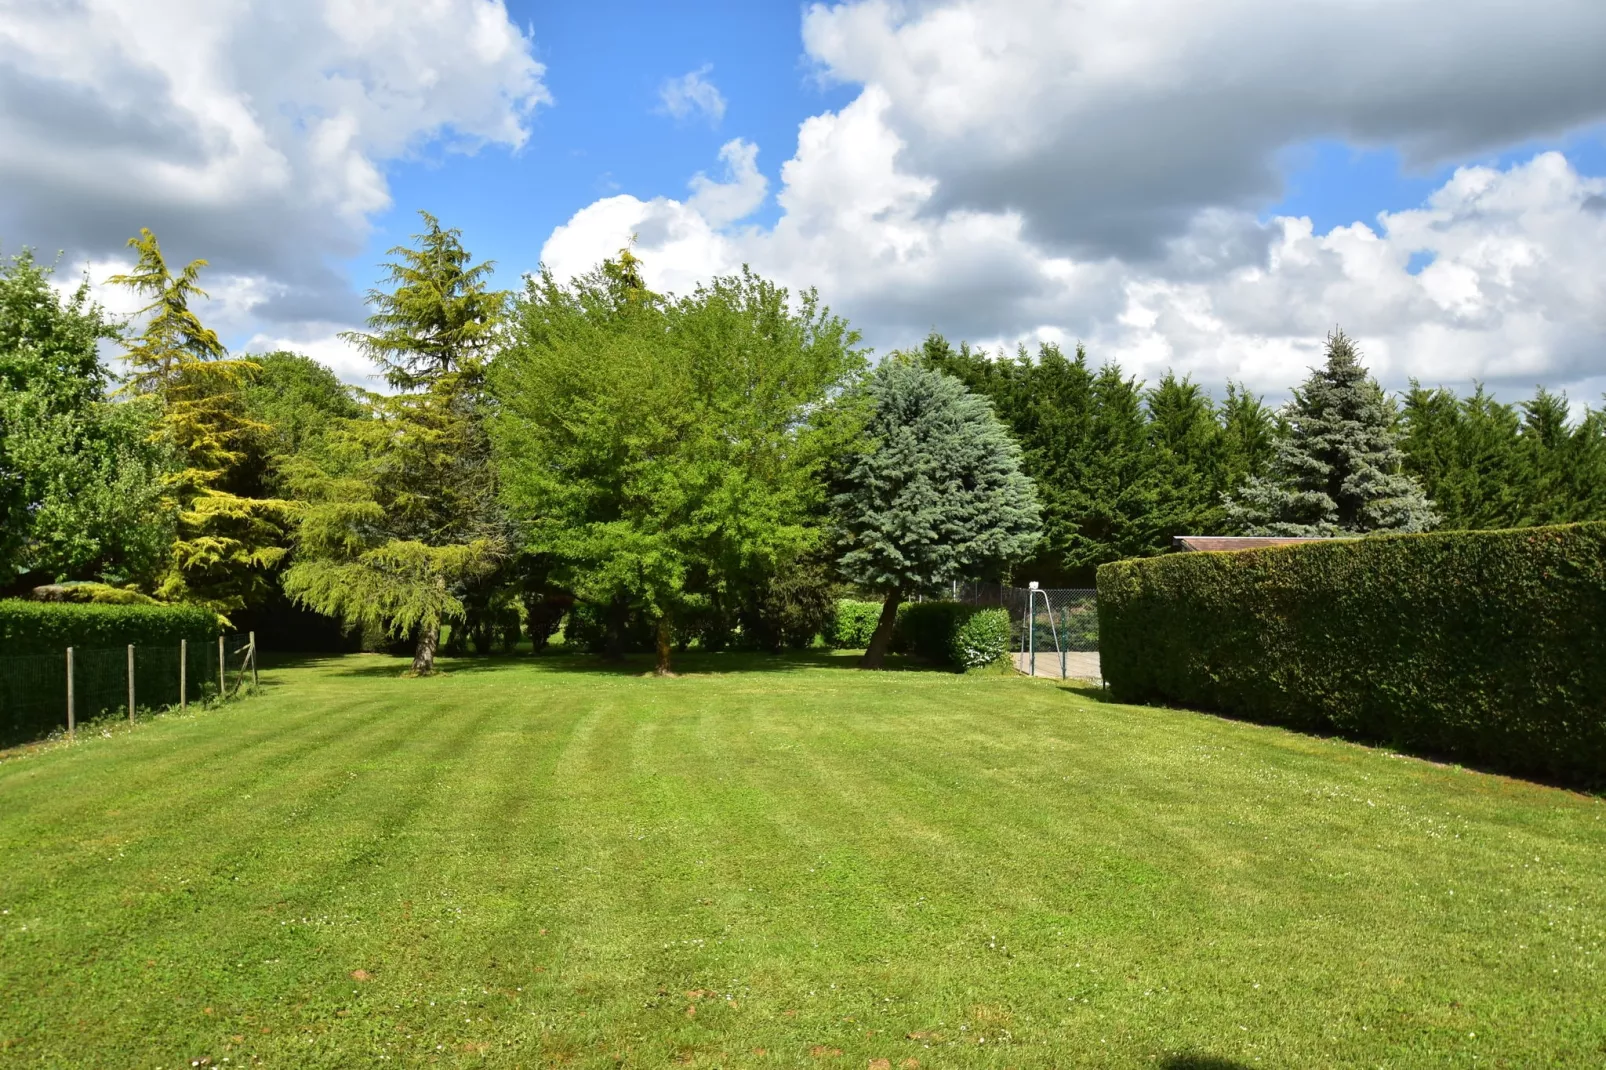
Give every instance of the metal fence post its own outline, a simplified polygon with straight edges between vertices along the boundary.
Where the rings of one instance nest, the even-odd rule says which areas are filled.
[[[257,648],[254,630],[249,632],[249,647],[253,685],[253,691],[259,690],[259,680],[257,660]]]
[[[181,713],[187,709],[187,639],[181,639],[179,683]]]
[[[70,645],[66,650],[66,668],[67,724],[69,740],[75,737],[74,680],[74,660],[73,649]]]
[[[226,670],[225,639],[221,634],[218,638],[218,663],[219,673],[218,692],[219,702],[225,698],[226,688]]]
[[[127,648],[127,678],[128,700],[128,714],[131,727],[135,724],[135,647],[132,643]]]

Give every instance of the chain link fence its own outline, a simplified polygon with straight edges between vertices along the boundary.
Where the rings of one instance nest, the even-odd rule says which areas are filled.
[[[233,697],[256,684],[256,649],[252,634],[230,633],[213,643],[190,643],[167,646],[140,645],[107,649],[68,648],[56,653],[0,657],[0,745],[10,745],[44,737],[56,731],[71,732],[78,726],[109,716],[133,717],[134,711],[181,707]]]
[[[1029,675],[1102,680],[1098,658],[1099,640],[1096,590],[1071,588],[1057,589],[1011,586],[998,583],[973,582],[953,585],[952,598],[973,605],[1001,606],[1009,613],[1017,669]]]

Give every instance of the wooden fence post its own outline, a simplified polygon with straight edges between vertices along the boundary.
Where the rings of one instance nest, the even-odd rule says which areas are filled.
[[[180,707],[182,712],[187,709],[187,639],[181,639],[180,660]]]
[[[220,703],[226,696],[226,670],[225,639],[221,634],[218,638],[218,657],[219,677],[218,696]]]
[[[128,699],[128,710],[130,725],[133,726],[135,722],[135,647],[132,643],[127,648],[127,677]]]
[[[73,649],[70,645],[66,649],[67,723],[69,739],[74,738],[75,732]]]
[[[257,648],[254,630],[249,632],[249,646],[253,684],[253,691],[259,690],[259,680],[257,658]]]

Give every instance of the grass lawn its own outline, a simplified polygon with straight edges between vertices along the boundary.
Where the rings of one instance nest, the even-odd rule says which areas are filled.
[[[264,672],[264,695],[222,710],[159,718],[130,732],[6,754],[0,770],[0,1066],[442,1066],[1223,1067],[1606,1065],[1606,805],[1599,799],[1199,714],[1113,705],[1046,680],[917,672],[855,673],[843,658],[686,658],[687,676],[662,681],[564,659],[449,662],[441,679],[399,680],[400,660],[358,655]]]

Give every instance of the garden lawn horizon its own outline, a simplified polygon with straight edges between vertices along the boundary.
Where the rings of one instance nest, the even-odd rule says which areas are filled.
[[[999,675],[852,671],[850,657],[684,656],[671,680],[576,657],[446,660],[439,678],[399,679],[407,660],[359,654],[264,669],[262,696],[116,733],[0,754],[0,1064],[38,1066],[564,1066],[1057,1067],[1582,1066],[1606,1064],[1606,805],[1598,798],[1188,711],[1122,706],[1054,682]]]

